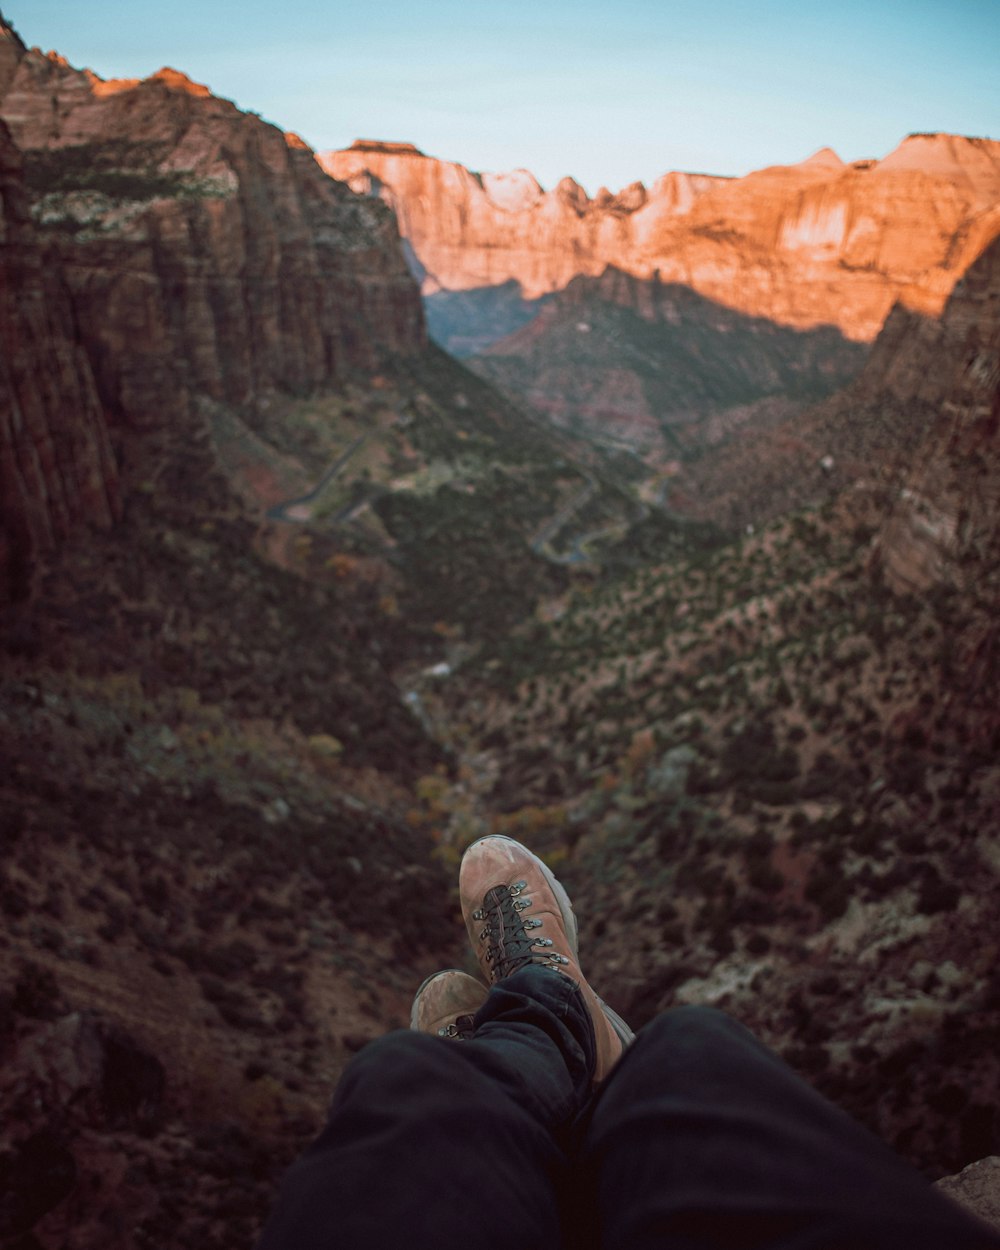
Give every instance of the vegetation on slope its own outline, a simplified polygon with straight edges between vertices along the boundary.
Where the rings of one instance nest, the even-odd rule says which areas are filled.
[[[739,543],[632,573],[597,588],[579,588],[425,695],[467,763],[453,799],[436,795],[436,822],[445,847],[491,828],[515,829],[559,864],[580,912],[587,967],[597,984],[616,987],[615,1005],[638,1025],[673,1002],[709,1001],[734,1010],[830,1094],[929,1170],[952,1169],[995,1148],[998,1128],[988,1092],[998,1073],[991,1039],[1000,1021],[993,946],[982,946],[999,893],[991,834],[1000,816],[998,673],[976,661],[992,618],[991,600],[938,591],[922,599],[893,595],[868,568],[869,528],[845,512],[798,513]]]

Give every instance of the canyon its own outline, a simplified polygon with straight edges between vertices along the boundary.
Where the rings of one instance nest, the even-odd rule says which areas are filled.
[[[914,135],[883,161],[845,166],[832,154],[732,181],[678,174],[591,200],[571,181],[546,194],[528,174],[481,177],[392,143],[355,144],[334,182],[303,143],[168,68],[145,80],[108,81],[26,46],[7,25],[0,30],[0,264],[0,839],[0,1240],[49,1248],[251,1245],[285,1164],[312,1138],[349,1057],[386,1029],[406,1026],[412,991],[426,974],[465,958],[453,887],[461,850],[481,833],[508,833],[543,853],[576,902],[588,975],[635,1027],[676,1003],[709,1002],[737,1014],[813,1083],[934,1178],[1000,1150],[996,1089],[1000,668],[996,627],[1000,309],[996,142]],[[438,314],[458,328],[469,309],[475,372],[429,340]],[[573,386],[588,355],[601,395],[571,392],[580,423],[548,400]],[[618,335],[619,358],[582,345]]]
[[[732,428],[771,422],[850,383],[863,365],[865,351],[895,305],[936,318],[958,278],[1000,229],[1000,143],[939,133],[909,136],[884,159],[844,163],[827,148],[795,166],[776,166],[734,180],[672,172],[648,189],[637,183],[614,195],[603,189],[592,199],[570,178],[547,193],[527,171],[479,175],[451,162],[428,158],[411,145],[360,141],[349,149],[319,154],[323,167],[359,191],[393,206],[416,278],[421,281],[432,335],[482,375],[560,425],[593,438],[624,442],[655,466],[715,444]]]

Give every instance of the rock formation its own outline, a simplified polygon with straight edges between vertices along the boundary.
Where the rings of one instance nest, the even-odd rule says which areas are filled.
[[[12,272],[4,354],[12,372],[3,390],[16,438],[4,434],[5,497],[22,520],[5,517],[6,551],[26,529],[35,543],[90,515],[102,522],[114,516],[113,477],[99,409],[117,429],[154,427],[189,409],[199,395],[232,405],[254,407],[275,390],[300,394],[335,382],[353,368],[375,368],[387,355],[419,353],[427,342],[419,296],[404,264],[393,217],[377,202],[363,200],[324,175],[301,140],[243,112],[172,69],[145,80],[106,81],[25,46],[9,27],[0,27],[0,114],[14,142],[5,149],[12,196],[5,195],[5,253]],[[34,228],[16,188],[20,149]],[[56,370],[37,368],[42,359],[58,363]]]
[[[997,592],[995,560],[1000,533],[1000,285],[1000,233],[960,280],[939,321],[927,319],[901,308],[895,309],[880,337],[861,382],[862,390],[878,388],[905,402],[923,401],[934,406],[938,415],[932,429],[913,452],[912,467],[879,538],[878,550],[885,573],[896,589],[922,592],[935,585],[952,585],[980,595]]]
[[[968,1165],[957,1175],[945,1178],[937,1182],[937,1187],[952,1199],[968,1209],[995,1229],[1000,1231],[1000,1156],[991,1156]]]
[[[739,530],[850,491],[850,510],[876,529],[875,561],[897,591],[922,593],[932,586],[952,586],[979,597],[998,597],[994,571],[1000,486],[996,475],[1000,359],[1000,212],[983,219],[986,233],[991,223],[994,236],[960,281],[939,317],[926,316],[898,305],[889,316],[857,380],[822,403],[770,424],[749,422],[726,443],[685,464],[671,484],[671,502],[676,509]]]
[[[568,176],[547,193],[527,170],[498,174],[477,174],[459,164],[429,158],[412,145],[361,140],[347,150],[319,154],[320,165],[335,177],[347,181],[356,190],[381,196],[397,211],[401,233],[415,252],[423,272],[425,293],[441,289],[462,290],[517,280],[528,299],[563,288],[577,274],[599,274],[609,262],[631,270],[626,260],[644,249],[669,218],[685,214],[702,194],[726,180],[698,174],[671,173],[656,182],[649,192],[638,182],[615,196],[603,189],[592,201],[581,186]]]
[[[761,400],[781,411],[822,397],[853,380],[864,361],[866,349],[827,326],[803,331],[737,312],[680,284],[640,279],[609,267],[598,277],[579,277],[550,299],[531,322],[482,351],[468,362],[477,373],[522,399],[554,421],[601,440],[610,437],[642,453],[650,465],[720,442],[730,428],[762,419]]]
[[[984,215],[1000,201],[1000,142],[949,135],[912,135],[884,160],[845,164],[827,148],[796,166],[774,166],[735,180],[671,172],[647,189],[637,183],[615,196],[603,189],[593,200],[570,178],[546,193],[526,170],[507,175],[477,175],[459,165],[426,157],[410,145],[363,143],[318,157],[324,169],[358,189],[379,194],[396,208],[402,231],[419,260],[426,292],[495,286],[516,278],[528,299],[560,289],[576,274],[597,275],[609,264],[638,277],[681,283],[730,308],[801,329],[831,323],[853,340],[871,341],[897,299],[930,315],[939,312],[953,285],[984,243]]]
[[[5,126],[0,123],[0,263],[5,279],[0,288],[0,602],[23,595],[32,560],[80,524],[109,525],[119,513],[117,471],[88,359],[76,340],[71,301],[58,273],[46,264],[30,218],[21,173],[21,158]]]

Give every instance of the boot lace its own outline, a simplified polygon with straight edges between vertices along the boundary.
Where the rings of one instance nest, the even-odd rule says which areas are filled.
[[[528,931],[543,927],[540,919],[523,919],[521,913],[531,906],[531,900],[519,898],[527,883],[521,880],[512,885],[500,885],[490,888],[484,897],[482,908],[473,913],[473,919],[487,921],[478,938],[487,944],[485,959],[493,983],[497,982],[530,963],[534,963],[554,969],[571,962],[565,956],[549,950],[553,944],[553,938],[530,936]]]

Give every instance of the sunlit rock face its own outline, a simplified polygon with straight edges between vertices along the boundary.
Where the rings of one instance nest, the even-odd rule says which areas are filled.
[[[345,151],[321,153],[317,158],[331,176],[348,182],[355,190],[378,194],[395,208],[403,236],[409,241],[425,272],[424,291],[468,289],[518,280],[527,299],[560,289],[578,274],[598,275],[609,262],[628,269],[625,258],[638,258],[668,217],[686,212],[707,189],[725,180],[702,175],[669,173],[648,192],[638,182],[616,196],[603,189],[592,201],[581,186],[568,176],[547,193],[525,169],[505,174],[477,174],[456,163],[429,158],[409,144],[380,144],[363,140]]]
[[[957,285],[940,319],[932,320],[901,308],[893,310],[860,383],[872,395],[883,390],[904,401],[921,400],[937,408],[936,425],[913,454],[913,467],[879,537],[876,553],[890,583],[899,591],[922,592],[936,585],[952,585],[981,597],[998,595],[996,555],[1000,545],[1000,211],[993,215],[995,237]]]
[[[59,276],[47,265],[30,217],[23,183],[21,156],[0,122],[0,268],[5,276],[0,288],[0,602],[23,596],[33,559],[80,525],[108,526],[119,513],[117,471],[89,363],[75,339],[71,304]]]
[[[421,267],[425,292],[472,289],[517,280],[528,299],[564,288],[574,275],[598,275],[609,264],[634,276],[684,284],[730,308],[801,329],[829,323],[857,342],[873,340],[896,300],[931,315],[940,311],[955,282],[985,243],[983,218],[1000,200],[1000,142],[951,135],[912,135],[884,160],[845,164],[827,148],[798,165],[767,168],[736,180],[670,172],[648,189],[637,183],[614,195],[603,189],[592,199],[569,177],[546,193],[526,170],[504,175],[478,175],[457,164],[428,158],[410,145],[360,143],[347,150],[319,154],[326,171],[392,203]]]
[[[300,390],[324,384],[352,367],[371,367],[383,351],[418,351],[426,341],[419,299],[400,255],[395,225],[381,205],[360,200],[322,175],[305,144],[222,100],[175,70],[166,69],[146,80],[105,81],[35,50],[11,58],[9,38],[1,114],[24,155],[35,220],[62,264],[88,351],[97,362],[98,384],[107,409],[128,422],[145,422],[168,405],[185,405],[196,391],[234,403],[248,403],[272,388]]]

